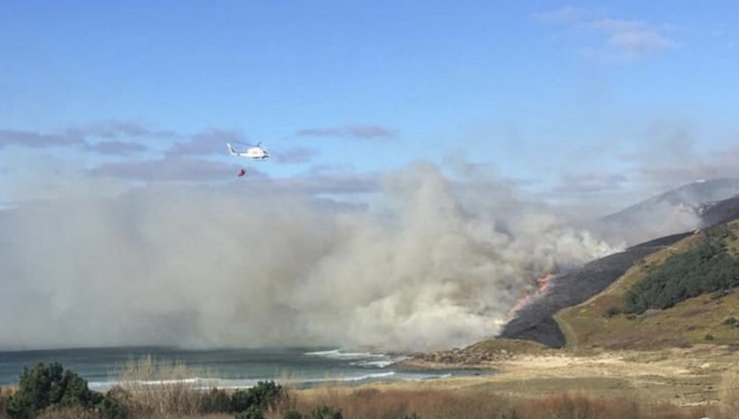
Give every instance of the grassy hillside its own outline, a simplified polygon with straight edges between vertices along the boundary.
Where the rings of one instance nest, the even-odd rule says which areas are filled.
[[[560,311],[555,318],[566,336],[569,348],[583,348],[598,347],[616,349],[628,348],[649,349],[673,346],[686,346],[699,343],[739,344],[739,290],[717,293],[708,293],[685,299],[665,309],[650,309],[640,314],[624,314],[624,295],[631,290],[645,289],[645,280],[652,280],[670,264],[682,263],[710,238],[705,231],[685,239],[670,247],[652,255],[631,269],[602,293],[579,305]],[[729,234],[722,235],[721,257],[739,256],[739,222],[733,222],[727,226]],[[656,284],[668,287],[672,285],[669,281]],[[678,277],[681,273],[673,271],[672,276]],[[681,272],[690,272],[690,268]]]

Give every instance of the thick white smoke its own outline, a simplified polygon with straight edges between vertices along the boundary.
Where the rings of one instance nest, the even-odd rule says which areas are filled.
[[[192,346],[330,345],[381,347],[387,349],[433,349],[465,344],[495,334],[511,305],[534,279],[558,266],[581,263],[611,252],[610,247],[566,223],[549,211],[519,202],[512,191],[496,183],[450,182],[435,166],[420,164],[386,177],[377,201],[384,212],[337,212],[318,209],[302,194],[249,194],[244,191],[195,187],[144,187],[114,198],[59,199],[7,211],[0,220],[3,237],[0,241],[0,348],[161,344]]]

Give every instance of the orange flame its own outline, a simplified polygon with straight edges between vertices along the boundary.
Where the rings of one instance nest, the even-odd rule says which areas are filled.
[[[538,297],[545,294],[548,290],[550,285],[550,281],[555,276],[551,273],[548,273],[537,279],[537,283],[538,287],[535,293],[532,295],[528,293],[525,293],[524,296],[515,303],[508,312],[507,315],[509,319],[514,317],[516,313],[528,304],[533,298]]]
[[[530,294],[527,293],[515,303],[508,312],[507,316],[509,319],[514,317],[516,313],[526,305],[527,305],[529,301],[531,298]]]
[[[551,279],[552,279],[554,275],[552,273],[548,273],[541,277],[542,278],[537,279],[537,283],[539,287],[536,294],[538,295],[542,295],[546,293],[549,287]]]

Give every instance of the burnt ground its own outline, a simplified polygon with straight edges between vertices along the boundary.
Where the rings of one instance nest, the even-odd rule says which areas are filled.
[[[517,339],[532,340],[549,346],[558,348],[565,345],[565,338],[553,317],[560,310],[580,303],[601,292],[637,262],[647,256],[686,237],[693,233],[685,233],[660,239],[652,244],[645,243],[591,262],[570,272],[559,275],[551,280],[547,292],[543,295],[527,304],[517,313],[516,317],[507,323],[499,337]]]
[[[651,254],[675,243],[692,234],[688,232],[660,238],[631,247],[622,252],[610,255],[588,263],[583,266],[557,276],[550,281],[548,290],[545,294],[530,302],[518,311],[517,315],[505,325],[498,337],[535,341],[551,347],[559,348],[565,345],[565,338],[553,317],[559,310],[579,304],[602,291],[622,275],[637,262]],[[705,227],[727,222],[739,218],[739,196],[705,206],[701,215]]]

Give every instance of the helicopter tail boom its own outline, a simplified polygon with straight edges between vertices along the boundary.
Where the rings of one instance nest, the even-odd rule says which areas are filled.
[[[236,152],[230,143],[227,143],[227,146],[229,151],[231,155],[237,156],[240,154]]]

